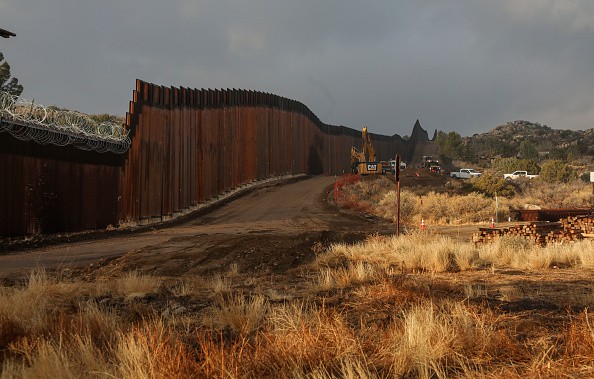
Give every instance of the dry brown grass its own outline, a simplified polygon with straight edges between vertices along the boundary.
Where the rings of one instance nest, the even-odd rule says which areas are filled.
[[[556,183],[552,184],[537,180],[520,183],[520,190],[521,194],[512,199],[510,205],[517,208],[521,207],[525,204],[531,204],[546,208],[570,208],[575,207],[580,208],[592,206],[593,199],[592,192],[592,187],[590,183],[586,183],[580,180],[576,180],[569,183]]]
[[[594,306],[594,294],[573,297],[569,288],[564,304],[568,310],[537,315],[538,311],[511,313],[492,305],[490,281],[458,283],[458,272],[493,274],[491,270],[518,269],[540,272],[556,265],[578,268],[593,267],[594,247],[590,241],[568,246],[532,247],[519,240],[503,239],[494,244],[477,247],[438,236],[415,234],[398,238],[374,236],[357,245],[338,244],[320,253],[316,261],[303,269],[302,283],[273,291],[273,282],[262,282],[250,292],[240,271],[209,280],[193,278],[158,278],[132,273],[115,280],[82,281],[60,279],[59,275],[36,270],[23,285],[0,288],[0,378],[90,377],[155,378],[225,377],[234,378],[491,378],[592,377],[594,354],[594,327],[590,310],[569,311],[575,305]],[[185,311],[166,318],[159,316],[174,303],[183,302]],[[502,293],[519,301],[527,296]]]
[[[324,274],[324,267],[340,267],[345,262],[349,262],[348,267],[353,267],[353,262],[366,264],[366,272],[382,272],[387,273],[395,271],[400,272],[442,272],[464,270],[475,268],[485,263],[479,257],[477,248],[471,244],[458,244],[449,238],[423,233],[413,233],[407,236],[397,237],[383,237],[375,236],[368,238],[365,242],[353,245],[339,244],[333,245],[326,254],[318,256],[316,263],[323,268],[319,271]],[[358,282],[356,270],[349,270],[341,269],[345,273],[352,272],[356,275],[351,281]],[[367,275],[372,278],[379,275]]]
[[[142,275],[135,271],[123,275],[124,276],[115,280],[113,284],[113,289],[118,295],[133,296],[137,296],[157,292],[162,283],[162,279],[147,275]]]
[[[459,225],[464,224],[487,223],[496,214],[496,206],[495,199],[476,193],[460,194],[456,191],[444,192],[445,188],[425,187],[421,193],[416,189],[402,188],[401,193],[401,224],[408,227],[417,227],[423,219],[432,225]],[[591,207],[594,201],[590,184],[579,181],[552,184],[537,180],[518,182],[518,194],[510,199],[498,197],[497,213],[499,219],[507,219],[511,209],[522,209],[527,205],[538,206],[544,208],[576,208]],[[384,177],[373,180],[367,180],[344,186],[341,190],[341,195],[337,202],[339,206],[375,215],[392,221],[395,219],[396,199],[395,185]]]
[[[241,294],[236,294],[228,298],[226,297],[219,297],[216,302],[206,313],[203,318],[203,322],[209,329],[219,331],[228,330],[232,332],[236,335],[244,336],[250,334],[259,329],[267,312],[267,305],[263,296],[255,296],[247,298]]]

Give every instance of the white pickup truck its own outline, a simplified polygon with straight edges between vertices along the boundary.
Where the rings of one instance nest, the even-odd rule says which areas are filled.
[[[469,179],[473,177],[477,177],[482,175],[482,173],[478,172],[473,169],[465,168],[463,168],[458,171],[450,173],[450,177],[457,179]]]
[[[515,180],[520,178],[524,178],[531,179],[538,177],[538,175],[532,175],[527,173],[529,172],[525,171],[514,171],[513,173],[509,174],[503,174],[504,179],[509,180]]]

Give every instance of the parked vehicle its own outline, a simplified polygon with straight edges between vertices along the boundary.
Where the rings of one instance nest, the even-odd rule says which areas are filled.
[[[423,156],[422,159],[420,166],[420,168],[429,168],[432,166],[437,166],[439,165],[439,161],[431,156]]]
[[[515,180],[520,178],[524,178],[531,179],[538,177],[538,175],[534,174],[528,174],[528,172],[519,170],[520,171],[514,171],[513,173],[509,174],[503,174],[504,179],[509,180]]]
[[[391,172],[393,173],[395,172],[396,160],[390,160],[388,161],[391,168]],[[402,170],[406,169],[407,166],[405,162],[401,160],[400,163],[400,170]]]
[[[473,177],[477,177],[482,175],[482,173],[478,172],[473,169],[469,168],[464,168],[457,171],[455,172],[451,172],[450,175],[452,178],[459,179],[469,179]]]
[[[430,172],[433,173],[437,174],[441,174],[441,167],[439,166],[435,166],[435,165],[430,167]]]

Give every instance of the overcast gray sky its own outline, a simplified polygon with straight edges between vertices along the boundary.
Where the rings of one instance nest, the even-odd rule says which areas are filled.
[[[154,2],[135,0],[0,0],[0,27],[18,34],[13,38],[0,40],[0,49],[11,66],[13,74],[25,88],[23,96],[42,104],[71,108],[90,113],[125,114],[137,78],[157,84],[201,88],[240,88],[269,92],[303,102],[325,123],[359,128],[366,124],[373,133],[409,135],[417,117],[426,130],[456,131],[464,135],[484,132],[508,121],[523,119],[561,129],[585,129],[594,127],[594,2],[590,0],[369,0],[217,0],[207,1],[173,0]]]

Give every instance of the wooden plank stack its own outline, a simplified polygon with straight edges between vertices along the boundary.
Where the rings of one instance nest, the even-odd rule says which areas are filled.
[[[504,236],[513,236],[525,238],[538,245],[545,245],[549,243],[571,243],[590,236],[594,231],[594,217],[580,216],[574,216],[562,219],[558,222],[534,222],[524,225],[520,225],[503,228],[479,228],[479,232],[473,234],[472,239],[473,243],[486,243],[493,242],[496,238]]]
[[[580,231],[583,233],[594,233],[594,217],[578,216],[573,216],[560,220],[565,230],[575,230]]]

